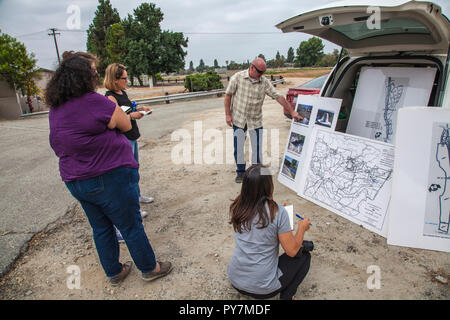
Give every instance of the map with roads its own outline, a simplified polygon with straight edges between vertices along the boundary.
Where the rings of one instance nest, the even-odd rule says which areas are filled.
[[[307,171],[302,190],[303,196],[320,205],[324,205],[330,210],[354,222],[369,228],[376,232],[381,233],[385,224],[391,189],[392,172],[394,159],[394,149],[392,145],[364,138],[316,128],[313,143],[307,162]]]

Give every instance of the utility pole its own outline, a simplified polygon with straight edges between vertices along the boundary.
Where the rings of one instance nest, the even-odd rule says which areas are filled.
[[[61,64],[59,52],[57,43],[56,39],[56,35],[60,35],[60,33],[56,33],[54,32],[58,29],[54,28],[50,28],[49,30],[53,32],[48,34],[49,36],[53,35],[56,49],[58,60],[59,64]]]

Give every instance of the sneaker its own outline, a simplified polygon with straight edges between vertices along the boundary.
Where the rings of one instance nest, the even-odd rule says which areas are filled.
[[[117,275],[113,277],[109,278],[109,283],[110,281],[111,286],[118,286],[129,274],[133,265],[133,262],[131,261],[127,261],[123,266],[122,271]]]
[[[116,232],[116,236],[118,240],[119,243],[124,243],[124,240],[119,230],[115,227],[114,227]]]
[[[243,174],[240,174],[238,173],[235,179],[235,182],[238,183],[242,183],[243,179]]]
[[[142,203],[152,203],[154,200],[154,198],[150,197],[142,196],[142,194],[139,198],[139,201]]]
[[[147,216],[148,216],[148,212],[143,210],[140,210],[141,217],[144,218]]]
[[[146,273],[142,273],[142,279],[145,281],[152,281],[161,277],[163,277],[170,273],[173,268],[172,264],[169,262],[162,262],[158,261],[158,262],[160,266],[160,271],[156,272],[154,271]]]

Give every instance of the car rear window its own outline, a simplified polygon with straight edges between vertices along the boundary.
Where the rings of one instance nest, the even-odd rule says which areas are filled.
[[[327,77],[327,75],[323,76],[321,76],[308,82],[303,85],[302,86],[302,87],[309,88],[322,88],[323,85]]]
[[[426,26],[416,21],[407,19],[390,19],[386,21],[382,21],[380,25],[380,29],[368,29],[366,21],[345,25],[332,27],[332,29],[336,31],[353,40],[359,40],[367,38],[374,37],[382,35],[405,34],[430,34],[430,33]]]

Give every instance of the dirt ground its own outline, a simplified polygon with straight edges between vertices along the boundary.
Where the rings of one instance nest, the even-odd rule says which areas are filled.
[[[223,164],[208,164],[211,142],[203,139],[203,161],[195,164],[193,155],[189,164],[175,164],[171,153],[180,148],[180,141],[172,141],[170,134],[156,140],[142,139],[140,151],[141,193],[155,197],[154,203],[141,206],[150,213],[143,223],[157,258],[171,261],[174,266],[172,274],[148,284],[140,279],[140,272],[134,267],[127,279],[117,288],[110,286],[99,263],[90,227],[80,206],[74,201],[55,228],[35,235],[28,250],[17,262],[13,268],[0,282],[0,300],[73,299],[141,299],[164,300],[191,299],[199,300],[210,299],[239,300],[248,298],[235,291],[227,280],[226,268],[234,249],[233,229],[229,223],[228,208],[242,186],[234,182],[236,166],[231,162],[233,145],[225,142],[227,129],[222,108],[198,114],[195,121],[202,121],[203,134],[208,129],[218,129],[223,134],[223,148],[216,149]],[[314,241],[315,247],[309,272],[297,291],[296,298],[301,300],[320,299],[450,299],[449,285],[437,281],[436,275],[450,280],[450,255],[447,253],[387,245],[386,239],[300,197],[278,182],[275,175],[275,200],[279,203],[293,204],[295,210],[311,218],[312,226],[304,238]],[[270,154],[272,134],[278,133],[278,164],[283,155],[291,122],[283,116],[281,107],[268,97],[263,108],[264,126],[268,131],[266,152]],[[372,274],[367,272],[369,266],[378,266],[380,271],[380,289],[368,289],[367,283]],[[190,133],[192,154],[199,151],[198,142],[194,148],[194,120],[179,124]],[[80,287],[73,289],[71,266],[80,268]],[[290,79],[286,85],[277,88],[285,94],[289,87],[302,83],[306,79]],[[126,245],[121,243],[121,262],[131,260]]]

